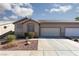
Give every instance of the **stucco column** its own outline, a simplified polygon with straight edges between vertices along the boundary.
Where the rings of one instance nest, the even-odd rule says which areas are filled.
[[[60,30],[61,37],[64,37],[65,35],[65,28],[63,27],[61,27],[61,32]]]

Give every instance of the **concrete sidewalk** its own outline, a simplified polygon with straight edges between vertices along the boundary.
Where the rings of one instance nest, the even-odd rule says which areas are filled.
[[[36,50],[30,51],[0,51],[0,55],[8,55],[8,56],[10,55],[13,56],[11,55],[15,56],[13,55],[18,56],[79,56],[79,43],[66,39],[38,39],[38,50],[34,51]]]

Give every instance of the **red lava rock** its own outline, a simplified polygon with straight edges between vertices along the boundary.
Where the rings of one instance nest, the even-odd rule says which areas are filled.
[[[37,50],[38,48],[38,40],[28,40],[30,41],[22,40],[18,40],[14,42],[17,44],[12,44],[7,47],[6,43],[5,45],[1,45],[0,51],[1,50]]]

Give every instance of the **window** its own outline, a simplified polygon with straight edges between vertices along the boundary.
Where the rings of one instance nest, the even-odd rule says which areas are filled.
[[[34,24],[30,23],[27,25],[28,32],[34,32]]]
[[[6,27],[8,26],[4,26],[4,29],[8,28]]]

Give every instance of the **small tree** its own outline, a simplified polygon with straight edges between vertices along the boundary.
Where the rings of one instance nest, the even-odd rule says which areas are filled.
[[[79,21],[79,17],[74,18],[77,20],[75,21]]]

